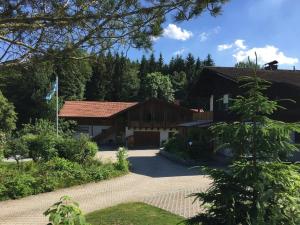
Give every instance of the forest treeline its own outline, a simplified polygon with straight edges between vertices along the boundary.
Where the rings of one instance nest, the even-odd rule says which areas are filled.
[[[69,56],[62,56],[60,60],[54,59],[41,60],[37,57],[34,57],[29,61],[13,67],[6,67],[0,68],[0,89],[5,97],[14,104],[18,117],[18,124],[27,123],[36,118],[47,118],[52,119],[55,115],[55,98],[48,102],[44,99],[56,75],[59,77],[59,92],[60,106],[66,100],[94,100],[117,101],[141,101],[152,97],[161,98],[170,101],[179,100],[184,101],[186,97],[188,89],[196,80],[204,66],[214,66],[214,61],[209,53],[205,59],[195,58],[191,53],[184,57],[178,55],[166,63],[161,53],[157,59],[152,53],[149,57],[142,56],[140,60],[132,60],[122,53],[113,54],[109,52],[95,57],[88,56],[86,52],[78,51]]]

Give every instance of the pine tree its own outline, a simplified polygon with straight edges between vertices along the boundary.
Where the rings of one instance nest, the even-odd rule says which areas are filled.
[[[193,79],[194,81],[195,73],[195,60],[192,54],[190,53],[189,53],[185,61],[185,69],[186,77],[189,83],[192,83]]]
[[[156,72],[157,72],[157,65],[155,57],[153,53],[150,55],[149,62],[149,73]]]
[[[86,90],[86,94],[85,95],[87,100],[102,100],[106,99],[107,93],[108,92],[107,88],[109,84],[110,80],[109,77],[106,77],[107,74],[105,62],[105,55],[101,54],[103,55],[98,56],[96,60],[92,60],[95,62],[93,63],[92,64],[92,75],[91,79],[87,84]]]
[[[59,91],[60,96],[67,100],[82,100],[84,96],[86,84],[90,79],[92,74],[92,68],[88,59],[77,61],[79,60],[70,59],[70,57],[82,57],[86,56],[86,53],[79,50],[78,51],[67,54],[68,56],[63,55],[61,60],[54,61],[55,75],[58,75],[59,81],[60,86]]]
[[[241,80],[243,83],[241,87],[245,90],[244,96],[238,96],[234,101],[230,110],[239,117],[239,121],[230,123],[223,122],[213,126],[211,129],[216,139],[222,148],[231,148],[233,155],[233,163],[227,170],[213,169],[205,169],[213,180],[212,185],[207,192],[203,192],[195,194],[196,198],[200,200],[202,204],[207,210],[195,217],[189,220],[189,224],[216,225],[276,225],[280,224],[289,225],[293,225],[300,224],[300,186],[299,165],[286,163],[284,162],[293,152],[298,151],[297,146],[292,143],[291,136],[292,132],[300,132],[300,123],[289,123],[273,120],[269,118],[274,112],[280,108],[277,101],[272,101],[262,93],[269,87],[269,83],[257,77],[255,71],[253,77],[246,77]]]
[[[171,74],[176,71],[177,72],[185,71],[185,63],[183,58],[181,57],[183,56],[177,55],[175,59],[174,60],[173,68],[171,69],[174,70],[170,72],[172,72]]]
[[[197,71],[197,72],[201,70],[202,68],[202,64],[200,58],[198,57],[195,64],[195,71]]]
[[[145,82],[146,76],[149,72],[149,65],[148,61],[145,56],[146,55],[143,55],[141,61],[139,69],[139,74],[140,86],[139,95],[139,99],[142,100],[144,99],[146,95],[145,90]]]
[[[113,98],[114,93],[112,92],[114,91],[112,83],[114,71],[115,65],[115,59],[111,52],[108,52],[105,58],[106,75],[104,76],[109,80],[109,84],[106,89],[107,91],[106,101],[107,100],[112,100]]]
[[[162,54],[163,53],[160,53],[159,58],[157,65],[157,72],[161,72],[161,73],[165,74],[166,71],[164,71],[165,67],[164,69],[164,60]]]
[[[214,66],[215,65],[214,61],[209,53],[206,58],[203,62],[203,65],[206,66]]]

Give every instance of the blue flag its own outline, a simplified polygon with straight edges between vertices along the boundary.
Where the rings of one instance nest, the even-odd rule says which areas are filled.
[[[57,90],[57,84],[55,81],[52,85],[50,92],[49,92],[45,98],[47,101],[50,101]]]

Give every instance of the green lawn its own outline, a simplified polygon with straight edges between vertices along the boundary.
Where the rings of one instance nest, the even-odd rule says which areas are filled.
[[[122,204],[112,207],[93,212],[87,215],[86,214],[87,221],[93,225],[167,225],[186,224],[183,222],[184,218],[173,214],[164,210],[142,203],[125,203],[127,204]]]

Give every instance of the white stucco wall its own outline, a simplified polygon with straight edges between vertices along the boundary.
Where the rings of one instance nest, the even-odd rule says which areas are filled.
[[[160,130],[160,143],[164,142],[162,141],[167,141],[169,137],[169,132],[171,132],[171,130]]]

